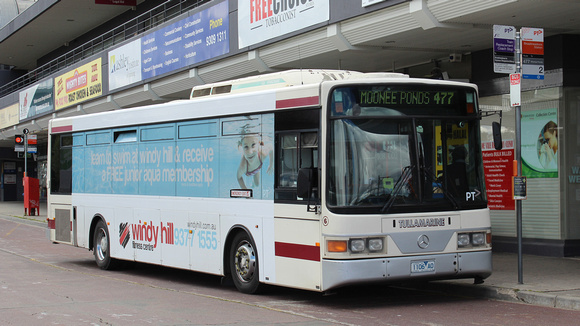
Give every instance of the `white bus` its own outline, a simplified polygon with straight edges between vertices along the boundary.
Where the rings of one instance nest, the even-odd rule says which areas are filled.
[[[263,283],[322,292],[357,283],[463,278],[486,279],[492,272],[490,217],[486,198],[480,136],[480,114],[476,86],[464,83],[412,78],[399,74],[312,70],[293,70],[195,87],[187,100],[94,114],[53,119],[49,126],[48,227],[51,241],[91,249],[98,266],[103,269],[116,268],[121,261],[137,261],[230,277],[241,292],[254,294]]]

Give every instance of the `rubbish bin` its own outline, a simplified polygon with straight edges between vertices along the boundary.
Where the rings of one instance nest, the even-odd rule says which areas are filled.
[[[30,177],[23,177],[24,191],[24,205],[25,215],[31,216],[39,214],[39,179]]]

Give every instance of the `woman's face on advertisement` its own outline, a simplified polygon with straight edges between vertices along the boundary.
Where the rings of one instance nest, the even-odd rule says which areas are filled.
[[[545,138],[548,142],[549,147],[553,149],[557,146],[557,138],[555,134],[548,131],[547,130],[544,134],[544,140]]]

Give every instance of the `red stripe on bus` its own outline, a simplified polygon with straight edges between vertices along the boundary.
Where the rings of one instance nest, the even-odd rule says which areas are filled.
[[[72,131],[73,130],[72,125],[67,125],[69,126],[52,127],[52,131],[53,133],[64,132]]]
[[[275,242],[275,255],[281,257],[300,259],[315,261],[320,261],[320,246],[314,246],[298,244],[291,243]]]
[[[318,105],[319,103],[319,97],[317,96],[311,96],[313,97],[308,97],[298,98],[283,100],[277,100],[276,103],[276,109],[288,108],[306,106]]]

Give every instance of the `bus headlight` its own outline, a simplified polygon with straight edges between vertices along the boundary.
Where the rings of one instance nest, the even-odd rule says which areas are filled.
[[[365,249],[365,240],[363,239],[351,239],[350,242],[350,248],[351,252],[355,253],[359,253],[364,251]]]
[[[379,252],[383,250],[383,239],[381,238],[370,238],[368,241],[368,250],[371,252]]]
[[[492,242],[488,239],[488,233],[484,232],[471,232],[469,233],[459,233],[457,236],[457,244],[458,248],[475,247],[479,247],[487,245],[485,244]]]
[[[469,245],[470,243],[470,238],[468,233],[461,233],[457,235],[457,241],[458,247],[465,247]]]
[[[485,245],[485,240],[486,236],[485,233],[473,233],[472,236],[472,244],[475,246],[481,246]]]

